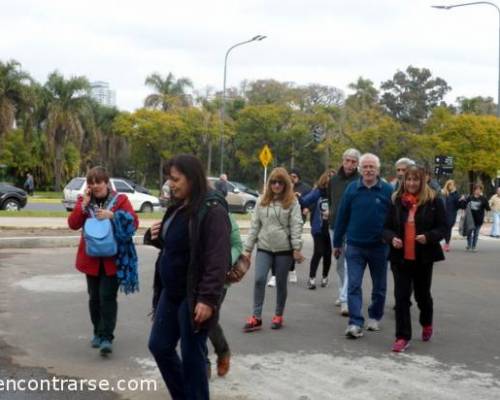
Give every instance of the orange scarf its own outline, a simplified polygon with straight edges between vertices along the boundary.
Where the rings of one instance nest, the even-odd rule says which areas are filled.
[[[403,206],[408,209],[408,218],[405,223],[404,234],[404,259],[409,260],[416,260],[415,245],[416,232],[415,221],[415,215],[417,210],[417,206],[418,198],[413,195],[408,193],[404,193],[401,199]]]

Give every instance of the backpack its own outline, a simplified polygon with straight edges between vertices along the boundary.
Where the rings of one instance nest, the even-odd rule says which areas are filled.
[[[90,210],[91,218],[88,218],[85,222],[83,230],[83,235],[85,243],[85,250],[87,255],[93,257],[108,257],[116,255],[118,251],[117,243],[114,237],[113,227],[110,219],[106,219],[100,220],[95,217],[93,210]],[[118,196],[116,194],[105,209],[110,210],[114,204]]]

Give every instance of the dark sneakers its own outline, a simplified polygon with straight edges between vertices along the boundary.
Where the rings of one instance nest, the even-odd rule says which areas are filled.
[[[283,325],[283,317],[281,316],[277,316],[277,315],[272,318],[271,330],[272,329],[281,329]]]
[[[106,356],[112,353],[112,345],[110,341],[106,339],[102,339],[101,343],[100,344],[100,353],[102,356]]]
[[[100,348],[101,340],[102,339],[98,336],[94,336],[91,341],[90,343],[92,348]]]
[[[249,318],[248,318],[243,328],[244,333],[245,332],[251,332],[259,330],[262,328],[262,319],[259,319],[254,316],[253,316]]]

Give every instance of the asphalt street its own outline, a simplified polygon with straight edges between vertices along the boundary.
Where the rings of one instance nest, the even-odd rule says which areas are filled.
[[[335,291],[334,266],[330,272],[331,286],[312,291],[305,288],[313,240],[305,234],[307,261],[297,268],[300,280],[298,285],[290,285],[284,327],[280,332],[269,329],[275,302],[274,289],[267,288],[263,331],[247,334],[242,333],[241,328],[252,307],[253,271],[243,281],[230,289],[222,310],[222,323],[232,349],[232,369],[226,378],[212,378],[211,391],[213,399],[410,399],[500,399],[500,327],[498,310],[500,306],[500,241],[482,236],[476,253],[466,252],[464,240],[455,240],[446,261],[435,265],[433,288],[435,311],[435,335],[429,344],[421,342],[416,304],[412,308],[415,339],[407,353],[397,355],[390,352],[394,334],[392,278],[389,272],[388,298],[381,332],[367,333],[360,340],[347,340],[344,335],[347,320],[334,305]],[[153,267],[157,250],[139,245],[141,292],[128,296],[120,294],[118,322],[113,355],[103,360],[89,345],[91,326],[88,315],[85,278],[73,268],[76,248],[0,250],[0,352],[0,376],[65,376],[92,379],[106,378],[113,383],[120,379],[156,379],[159,383],[157,390],[87,393],[74,394],[28,393],[0,392],[0,399],[104,399],[121,398],[154,400],[168,398],[153,360],[147,349],[150,321],[148,315],[151,303]],[[365,307],[368,303],[370,286],[368,270],[365,275]]]

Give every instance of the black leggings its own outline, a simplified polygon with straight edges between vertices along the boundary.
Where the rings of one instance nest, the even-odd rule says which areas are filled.
[[[313,235],[314,245],[313,255],[311,259],[310,266],[310,278],[315,278],[319,264],[322,257],[323,259],[323,268],[322,277],[325,278],[328,276],[331,264],[332,249],[332,245],[328,231],[323,230],[323,232]]]
[[[452,231],[454,224],[450,225],[448,225],[447,228],[445,236],[445,243],[448,244],[450,243]]]

